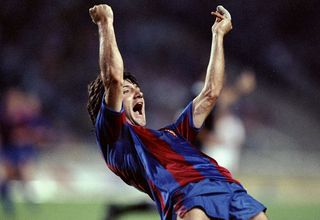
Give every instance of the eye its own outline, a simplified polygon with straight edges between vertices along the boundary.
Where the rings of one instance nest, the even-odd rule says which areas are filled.
[[[125,94],[129,93],[129,90],[123,90],[123,94]]]

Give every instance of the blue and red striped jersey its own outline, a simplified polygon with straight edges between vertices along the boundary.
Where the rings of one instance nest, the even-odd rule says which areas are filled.
[[[125,113],[123,109],[119,112],[112,111],[103,102],[96,121],[96,128],[97,142],[100,147],[108,167],[125,182],[148,194],[156,203],[162,219],[166,219],[172,211],[175,201],[183,199],[183,195],[179,194],[179,189],[189,183],[209,179],[226,182],[239,182],[233,178],[228,170],[218,165],[216,161],[203,153],[197,148],[193,144],[200,129],[194,127],[192,118],[192,102],[189,103],[178,118],[176,122],[159,130],[154,130],[139,126],[129,124],[126,119]]]

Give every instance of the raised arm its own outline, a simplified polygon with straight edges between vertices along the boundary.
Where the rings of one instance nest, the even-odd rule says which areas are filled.
[[[98,25],[99,37],[99,62],[101,78],[103,82],[106,91],[105,96],[105,100],[108,107],[115,111],[119,112],[121,109],[123,94],[122,95],[123,73],[123,61],[117,45],[116,40],[113,24],[113,12],[111,8],[107,5],[97,5],[89,9],[89,12],[93,22]]]
[[[216,20],[212,27],[212,42],[209,63],[207,69],[204,87],[200,93],[193,101],[193,120],[194,126],[198,128],[201,127],[204,121],[214,106],[223,86],[225,66],[224,53],[223,43],[224,37],[232,28],[231,20],[231,16],[227,10],[221,6],[217,6],[217,12],[211,13],[216,16]]]

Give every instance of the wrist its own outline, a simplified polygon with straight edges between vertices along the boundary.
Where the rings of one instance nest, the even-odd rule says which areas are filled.
[[[111,19],[103,19],[99,21],[98,20],[97,24],[99,28],[101,27],[102,28],[106,26],[113,25],[113,20]]]
[[[213,31],[212,34],[214,37],[219,38],[224,38],[225,35],[226,34],[220,31]]]
[[[212,39],[218,42],[224,43],[223,42],[223,40],[225,35],[222,33],[217,32],[213,32],[212,35]]]

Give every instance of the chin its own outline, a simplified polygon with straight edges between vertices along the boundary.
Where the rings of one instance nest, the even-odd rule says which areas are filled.
[[[145,121],[143,122],[137,122],[136,125],[144,127],[145,125],[146,127],[146,122]]]
[[[133,119],[127,119],[127,122],[130,124],[143,127],[146,125],[146,121],[144,120],[137,119],[131,118]]]
[[[138,119],[140,120],[135,120],[135,124],[143,127],[146,125],[146,120],[144,119]]]

